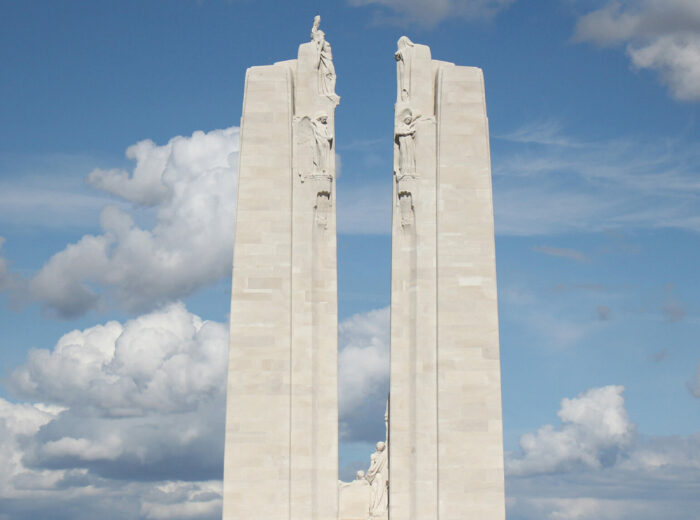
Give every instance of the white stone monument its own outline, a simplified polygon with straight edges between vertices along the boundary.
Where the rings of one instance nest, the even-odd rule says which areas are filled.
[[[387,438],[379,442],[367,468],[351,483],[338,482],[337,291],[334,110],[339,101],[331,49],[315,17],[309,42],[299,46],[298,59],[247,70],[241,132],[238,198],[232,293],[223,498],[223,520],[505,520],[499,349],[494,238],[488,131],[482,70],[432,60],[429,47],[400,38],[397,53],[397,99],[395,107],[390,400],[386,414]]]
[[[431,59],[429,47],[413,43],[405,36],[399,39],[397,54],[397,99],[395,107],[394,186],[392,245],[391,348],[389,436],[389,519],[394,520],[503,520],[505,515],[500,372],[494,234],[488,130],[482,70]]]
[[[238,198],[232,292],[223,499],[224,520],[326,520],[338,517],[337,311],[334,111],[339,99],[335,92],[335,76],[330,45],[319,27],[320,17],[315,18],[311,32],[311,41],[299,46],[298,59],[247,69],[241,129]]]

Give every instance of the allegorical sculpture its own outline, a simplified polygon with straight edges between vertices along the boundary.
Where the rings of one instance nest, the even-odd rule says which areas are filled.
[[[369,519],[379,518],[386,515],[388,503],[388,484],[389,480],[388,469],[388,456],[385,443],[380,441],[376,446],[376,452],[370,457],[371,465],[365,477],[370,485],[371,492],[370,496]]]
[[[389,479],[388,452],[388,445],[382,441],[377,443],[375,452],[370,455],[370,465],[367,471],[357,471],[355,480],[351,482],[339,482],[339,503],[340,509],[339,520],[388,520]]]
[[[421,114],[406,106],[399,114],[395,126],[395,143],[398,148],[398,165],[395,169],[397,175],[401,176],[406,175],[414,175],[416,172],[416,150],[415,145],[416,123]]]
[[[336,74],[333,62],[331,46],[329,42],[325,39],[325,33],[319,27],[321,19],[320,15],[316,15],[313,24],[311,32],[311,39],[314,43],[316,48],[318,76],[319,93],[327,96],[331,99],[335,101],[337,97],[335,93]]]
[[[340,509],[339,520],[388,520],[389,474],[389,452],[388,437],[389,401],[387,405],[385,412],[385,441],[381,441],[376,444],[376,450],[370,457],[370,464],[367,472],[361,470],[357,471],[355,480],[351,482],[339,482],[339,501]]]
[[[394,55],[398,65],[397,84],[399,90],[398,101],[405,102],[409,101],[410,91],[411,65],[412,59],[412,55],[414,44],[408,37],[402,36],[398,41],[397,46],[398,48]]]
[[[314,139],[314,152],[313,156],[314,174],[326,174],[330,171],[329,166],[331,162],[331,152],[333,141],[333,137],[328,126],[328,116],[324,111],[317,114],[312,123]]]
[[[404,228],[413,224],[413,203],[415,178],[417,174],[416,163],[416,124],[420,117],[419,113],[411,108],[407,103],[397,103],[397,115],[395,123],[395,160],[394,173],[401,210],[401,223]]]

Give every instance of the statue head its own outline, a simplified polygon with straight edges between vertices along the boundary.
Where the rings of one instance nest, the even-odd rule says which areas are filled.
[[[414,43],[406,36],[401,36],[398,41],[397,44],[398,49],[402,49],[408,47],[413,47]]]
[[[397,104],[397,109],[396,122],[409,126],[413,125],[416,120],[420,117],[420,112],[411,108],[404,103]]]
[[[386,447],[386,446],[385,442],[381,441],[376,444],[377,453],[378,452],[383,452]]]
[[[364,479],[365,475],[365,472],[362,470],[358,470],[356,474],[356,478],[357,480],[361,480]]]

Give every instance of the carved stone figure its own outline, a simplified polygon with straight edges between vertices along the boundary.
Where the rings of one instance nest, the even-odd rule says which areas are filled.
[[[414,224],[414,216],[415,218],[413,203],[413,196],[411,192],[407,191],[399,192],[399,204],[401,219],[401,226],[404,228],[408,228]]]
[[[316,199],[316,204],[314,208],[315,212],[315,222],[317,226],[323,229],[327,229],[328,225],[328,220],[331,210],[330,191],[318,191]]]
[[[316,15],[313,24],[311,32],[311,40],[316,44],[318,76],[318,90],[319,94],[324,95],[337,102],[339,99],[335,92],[336,75],[332,56],[332,52],[330,44],[325,38],[325,33],[319,27],[321,19],[320,15]]]
[[[328,119],[327,113],[319,112],[312,122],[312,126],[314,138],[314,151],[313,156],[314,174],[325,174],[330,173],[331,155],[331,150],[333,141],[333,137],[327,125]]]
[[[397,50],[394,55],[397,62],[398,70],[399,101],[405,102],[409,101],[410,95],[410,88],[411,68],[412,56],[414,44],[407,36],[401,36],[397,43]]]
[[[395,125],[395,141],[399,149],[397,174],[402,175],[414,175],[416,172],[415,143],[416,121],[421,115],[409,108],[406,108],[400,112]]]
[[[369,520],[386,513],[388,506],[388,455],[386,447],[386,443],[379,441],[376,446],[376,451],[370,458],[371,462],[370,466],[365,477],[370,485]]]

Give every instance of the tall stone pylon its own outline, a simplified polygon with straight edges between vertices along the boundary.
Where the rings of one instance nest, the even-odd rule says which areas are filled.
[[[299,46],[298,59],[247,69],[241,127],[238,197],[231,306],[229,364],[227,395],[223,505],[223,520],[327,520],[337,518],[338,486],[337,329],[337,290],[334,111],[339,99],[335,92],[335,74],[330,47],[316,17],[311,32],[311,41]]]
[[[389,444],[389,519],[394,520],[503,520],[505,516],[500,369],[493,213],[488,128],[482,70],[431,59],[429,47],[413,43],[405,36],[399,39],[397,54],[397,98],[395,107],[394,186],[392,245],[391,344]]]

